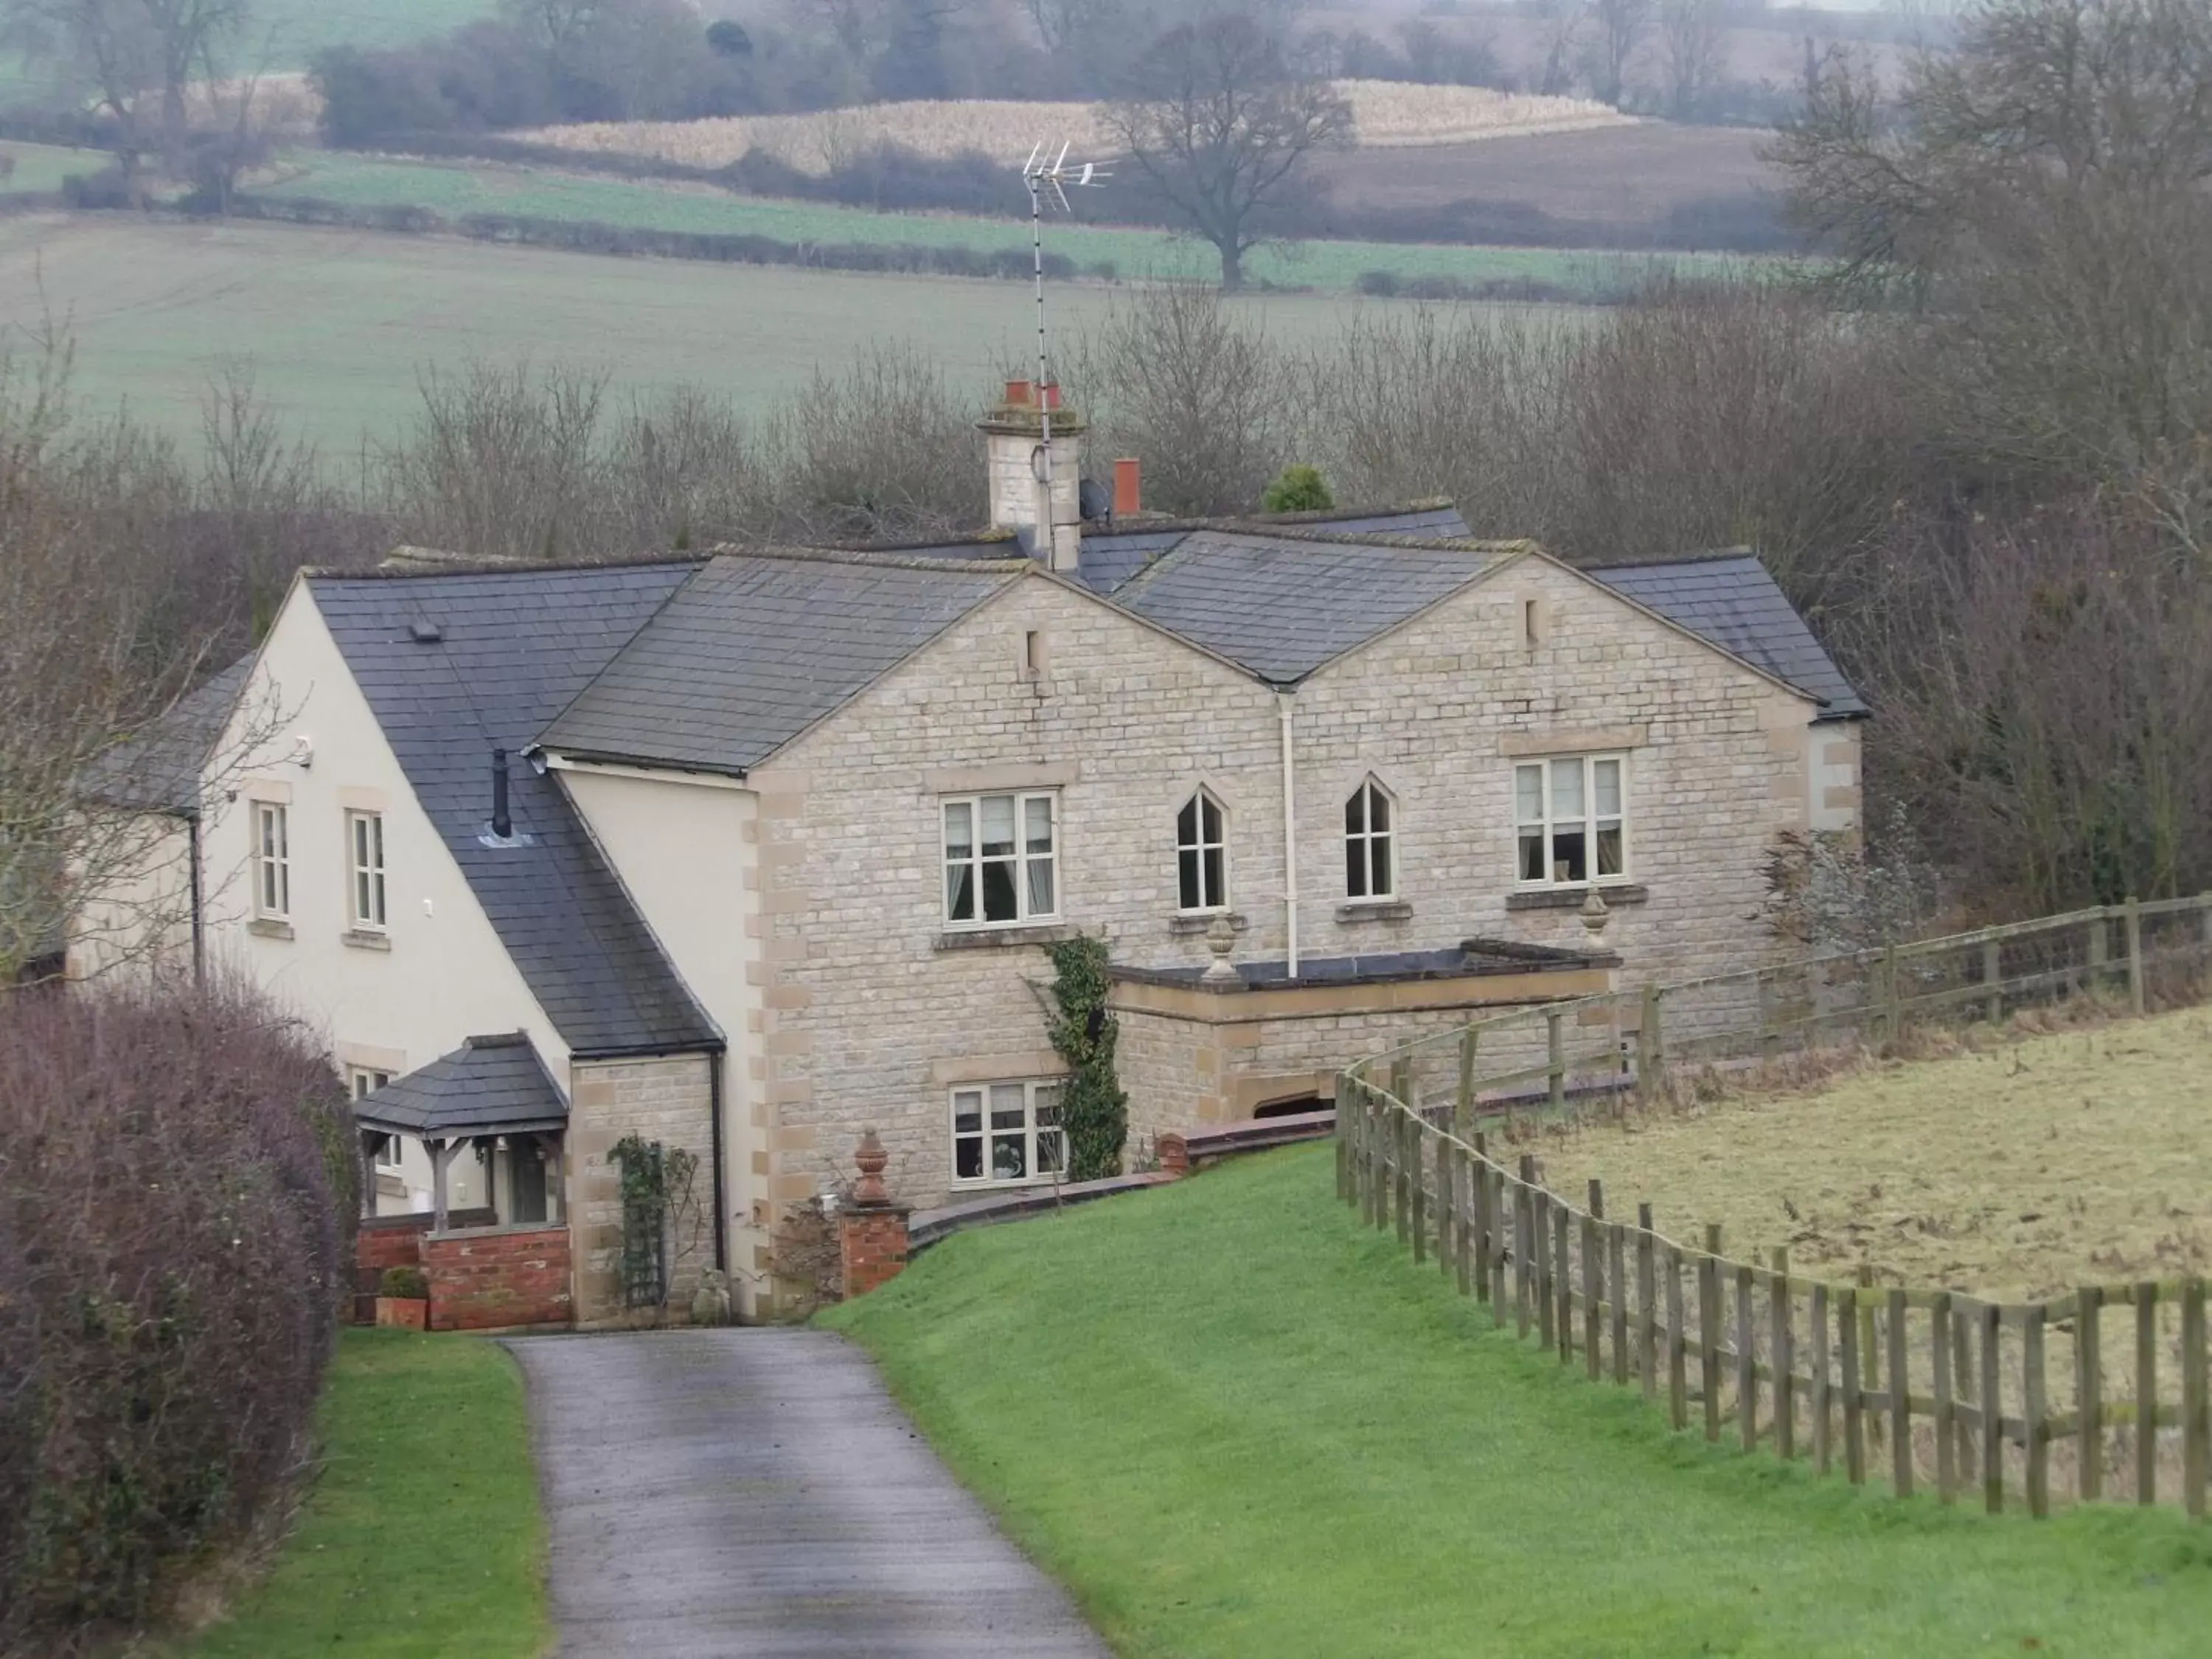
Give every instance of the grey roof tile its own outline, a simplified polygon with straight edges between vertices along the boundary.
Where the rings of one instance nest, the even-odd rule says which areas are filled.
[[[1824,716],[1839,718],[1867,714],[1868,708],[1756,556],[1747,551],[1638,565],[1617,565],[1587,568],[1585,574],[1822,702]]]
[[[750,769],[1012,581],[1023,579],[1024,562],[1006,561],[1002,568],[873,558],[725,554],[707,565],[542,732],[544,747],[572,754],[731,773]]]
[[[1502,556],[1496,548],[1397,545],[1387,538],[1353,542],[1201,529],[1121,588],[1114,599],[1136,614],[1238,664],[1275,685],[1294,684],[1328,662],[1467,584]]]
[[[1086,529],[1080,544],[1079,580],[1095,592],[1111,595],[1198,529],[1207,528],[1264,536],[1288,521],[1296,529],[1352,537],[1465,539],[1471,532],[1455,507],[1446,505],[1374,513],[1358,513],[1340,519],[1328,514],[1279,515],[1273,523],[1266,517],[1144,526],[1142,521],[1129,529]]]
[[[700,567],[690,562],[414,577],[310,577],[313,597],[409,781],[534,996],[573,1050],[586,1054],[695,1048],[720,1043],[720,1035],[675,973],[558,783],[518,758],[540,730]],[[488,846],[491,751],[509,750],[514,844]],[[415,623],[435,623],[442,637],[429,644],[410,636]]]
[[[517,1032],[469,1037],[462,1048],[392,1082],[355,1103],[356,1121],[371,1130],[436,1139],[565,1127],[568,1104],[527,1036]]]
[[[80,783],[88,794],[112,805],[184,816],[197,816],[206,762],[225,728],[252,666],[253,657],[248,653],[182,697],[161,717],[131,738],[97,757],[86,769]]]

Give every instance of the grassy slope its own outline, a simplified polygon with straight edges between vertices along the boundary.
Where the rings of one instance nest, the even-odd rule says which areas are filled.
[[[356,1330],[344,1333],[319,1415],[325,1467],[270,1578],[226,1620],[185,1646],[179,1659],[257,1659],[335,1651],[366,1659],[530,1659],[550,1642],[542,1590],[543,1532],[520,1377],[504,1350],[477,1340]]]
[[[1034,1555],[1068,1583],[1122,1655],[1247,1659],[1595,1656],[1646,1659],[1711,1654],[1787,1656],[2039,1653],[2114,1659],[2201,1653],[2212,1607],[2212,1534],[2167,1513],[2075,1512],[2040,1524],[1902,1504],[1669,1435],[1635,1395],[1565,1375],[1334,1202],[1327,1150],[1302,1149],[1236,1165],[1176,1188],[950,1240],[887,1288],[826,1316],[866,1344],[933,1441]]]
[[[2017,1297],[2058,1294],[2082,1282],[2115,1282],[2212,1270],[2212,1204],[2201,1177],[2212,1155],[2212,1118],[2203,1108],[2202,1075],[2212,1016],[2197,1008],[2149,1019],[2008,1040],[1946,1060],[1881,1066],[1816,1093],[1732,1101],[1690,1115],[1591,1125],[1540,1148],[1554,1188],[1578,1192],[1590,1176],[1605,1178],[1617,1210],[1648,1200],[1670,1236],[1690,1240],[1718,1220],[1742,1259],[1785,1243],[1806,1267],[1847,1270],[1863,1261],[1908,1280]]]
[[[263,225],[191,227],[144,222],[120,215],[0,218],[0,346],[47,311],[70,322],[77,344],[76,392],[100,410],[125,397],[135,412],[193,447],[199,441],[199,401],[210,374],[225,359],[246,359],[286,424],[320,443],[327,463],[343,474],[364,431],[388,439],[420,409],[417,376],[434,366],[449,372],[471,357],[601,365],[611,374],[613,395],[690,383],[727,397],[748,416],[805,386],[817,362],[836,373],[869,340],[913,340],[941,362],[952,384],[980,399],[1003,363],[1025,349],[1035,319],[1024,284],[617,258],[459,241]],[[1238,301],[1279,340],[1296,341],[1334,330],[1348,314],[1385,303],[1348,296],[1274,295]],[[1078,284],[1053,293],[1055,330],[1094,323],[1115,299],[1112,289]],[[1531,314],[1573,323],[1595,313],[1548,307]]]
[[[483,212],[595,221],[633,228],[704,233],[761,234],[778,240],[1029,249],[1027,222],[920,213],[882,213],[832,205],[738,198],[714,189],[529,168],[369,158],[327,152],[301,157],[302,171],[269,192],[329,198],[360,206],[405,202],[451,216]],[[1287,252],[1262,250],[1247,262],[1255,279],[1332,289],[1349,289],[1364,270],[1389,269],[1402,276],[1448,276],[1467,281],[1525,277],[1573,287],[1596,287],[1622,271],[1620,257],[1534,248],[1314,241]],[[1109,260],[1123,276],[1212,276],[1219,267],[1210,248],[1157,231],[1062,223],[1049,228],[1048,246],[1085,266]],[[1676,269],[1719,270],[1730,262],[1693,255],[1665,261]]]

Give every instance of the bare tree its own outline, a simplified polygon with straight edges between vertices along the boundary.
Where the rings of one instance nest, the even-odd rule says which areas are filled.
[[[1690,119],[1715,85],[1722,69],[1726,24],[1725,0],[1659,0],[1657,22],[1669,112],[1678,122]]]
[[[1590,0],[1589,15],[1595,28],[1589,46],[1587,70],[1595,98],[1618,107],[1623,97],[1628,68],[1651,27],[1656,0]]]
[[[1562,95],[1568,92],[1573,82],[1574,65],[1586,13],[1584,0],[1540,0],[1535,14],[1543,21],[1544,59],[1535,89],[1544,95]]]
[[[118,156],[134,184],[143,156],[157,149],[173,172],[182,171],[189,138],[189,88],[195,81],[220,78],[222,55],[249,21],[248,0],[0,0],[0,40],[20,49],[31,61],[56,65],[88,88],[95,105],[116,124]],[[148,100],[158,102],[158,120],[148,114]]]
[[[1265,211],[1304,188],[1304,167],[1314,150],[1348,143],[1352,127],[1350,107],[1326,82],[1291,74],[1277,40],[1243,16],[1226,16],[1176,27],[1156,42],[1133,71],[1130,95],[1103,107],[1103,119],[1152,186],[1220,256],[1224,288],[1241,287],[1244,255],[1265,240]]]

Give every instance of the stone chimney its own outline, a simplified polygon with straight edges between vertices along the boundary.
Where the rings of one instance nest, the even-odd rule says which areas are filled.
[[[1078,567],[1080,534],[1079,493],[1084,434],[1088,426],[1080,412],[1061,404],[1059,385],[1013,380],[1006,383],[1005,398],[978,425],[986,438],[990,525],[1016,532],[1031,556],[1045,561],[1054,570],[1073,574]],[[1050,436],[1048,469],[1043,436],[1048,416]],[[1050,499],[1046,501],[1048,470]]]

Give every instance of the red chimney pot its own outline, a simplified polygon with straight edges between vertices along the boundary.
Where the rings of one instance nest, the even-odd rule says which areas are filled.
[[[1114,469],[1113,511],[1116,516],[1138,514],[1141,509],[1141,462],[1136,458],[1121,458],[1115,460]]]
[[[1008,405],[1017,407],[1029,406],[1034,400],[1032,383],[1025,379],[1013,379],[1005,382],[1005,399]]]
[[[1043,406],[1047,410],[1058,411],[1061,407],[1061,392],[1058,383],[1047,382],[1041,386]]]

